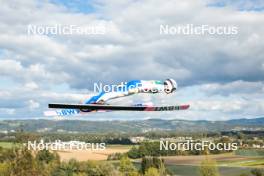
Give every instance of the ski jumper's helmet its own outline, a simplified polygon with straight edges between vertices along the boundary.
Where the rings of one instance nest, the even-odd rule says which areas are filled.
[[[176,91],[177,87],[177,84],[175,80],[173,79],[166,79],[164,83],[164,90],[168,95],[168,93],[172,93],[172,92]]]

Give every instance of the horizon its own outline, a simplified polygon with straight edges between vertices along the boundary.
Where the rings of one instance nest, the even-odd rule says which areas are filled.
[[[126,119],[97,119],[95,120],[84,118],[75,119],[71,118],[62,118],[58,119],[54,118],[37,118],[31,119],[27,118],[23,119],[15,119],[17,118],[11,119],[0,119],[0,123],[2,121],[22,121],[39,120],[56,121],[78,121],[103,122],[111,122],[116,121],[123,122],[140,121],[156,120],[167,121],[190,121],[194,122],[199,121],[216,122],[222,122],[231,121],[236,120],[234,121],[245,120],[251,120],[264,119],[264,117],[257,117],[253,118],[245,118],[231,119],[213,120],[206,120],[200,119],[202,120],[197,120],[179,119],[166,119],[158,118],[140,119],[130,119],[132,120]]]

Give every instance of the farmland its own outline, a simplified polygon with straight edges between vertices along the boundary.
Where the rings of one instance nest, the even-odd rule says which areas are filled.
[[[221,175],[230,176],[238,176],[243,173],[249,174],[252,168],[264,168],[264,157],[248,156],[239,156],[231,153],[229,154],[224,154],[212,155],[206,156],[213,159],[217,161],[218,168]],[[201,162],[205,157],[203,154],[198,156],[173,156],[161,157],[164,159],[166,167],[174,174],[185,176],[191,176],[198,175],[199,167]],[[93,160],[106,160],[108,154],[117,152],[124,153],[128,151],[131,146],[116,146],[112,145],[114,146],[109,146],[106,150],[97,152],[85,151],[80,151],[58,152],[62,160],[69,160],[71,157],[77,159],[78,161]],[[140,168],[141,159],[137,159],[133,161],[136,167]]]
[[[218,163],[219,166],[232,166],[236,167],[243,166],[256,166],[263,167],[264,165],[264,157],[248,156],[239,156],[232,154],[219,154],[217,155],[207,155],[206,157],[210,158],[214,160]],[[205,157],[204,155],[201,155],[197,156],[173,156],[163,157],[165,161],[166,164],[171,165],[199,165],[201,162]]]
[[[187,165],[166,165],[166,167],[173,173],[178,175],[176,176],[194,176],[199,175],[199,166]],[[249,174],[251,169],[252,168],[242,167],[226,167],[220,166],[219,169],[220,175],[227,176],[238,176],[242,174],[243,173]]]
[[[249,174],[252,168],[264,168],[264,157],[250,156],[240,156],[233,153],[228,154],[208,155],[207,157],[211,158],[217,161],[218,168],[221,175],[230,176],[238,176],[243,173]],[[201,161],[206,157],[203,155],[199,155],[197,156],[171,156],[161,157],[164,159],[166,167],[174,174],[185,176],[191,176],[198,175],[199,168]],[[58,152],[62,160],[68,160],[73,157],[79,161],[92,160],[106,160],[109,154],[118,152],[123,153],[127,152],[131,146],[127,145],[128,146],[116,145],[111,145],[113,146],[108,146],[106,150],[93,152],[89,151],[60,151]],[[133,161],[136,167],[140,168],[141,159],[137,159]]]
[[[94,150],[96,151],[88,150],[69,150],[57,151],[61,159],[67,161],[73,158],[79,161],[94,160],[107,160],[108,155],[115,153],[126,153],[132,147],[129,145],[108,145],[105,150]]]
[[[264,157],[248,156],[237,156],[233,154],[221,154],[217,155],[212,155],[206,156],[213,159],[217,161],[217,164],[219,169],[220,175],[229,176],[238,176],[242,174],[242,173],[249,174],[252,168],[263,168],[264,166]],[[164,160],[167,168],[174,174],[176,174],[180,176],[190,176],[199,175],[199,168],[201,161],[206,157],[201,155],[199,156],[174,156],[162,157]],[[138,163],[141,161],[139,160],[136,162]]]
[[[35,133],[26,132],[22,133],[13,133],[9,135],[7,134],[2,136],[2,142],[0,142],[0,147],[7,149],[14,147],[20,147],[28,141],[39,141],[43,139],[48,142],[59,139],[64,142],[75,141],[84,141],[87,143],[97,143],[104,142],[106,145],[106,149],[102,150],[80,150],[74,149],[60,150],[56,151],[63,164],[72,162],[71,159],[75,159],[75,161],[80,163],[89,162],[97,164],[95,165],[105,164],[109,164],[116,170],[118,170],[120,163],[120,156],[128,152],[130,159],[136,167],[138,171],[140,171],[142,162],[142,157],[147,156],[161,156],[164,160],[165,167],[169,170],[172,175],[189,176],[193,176],[198,175],[200,164],[206,157],[210,158],[214,161],[216,161],[216,165],[221,175],[228,176],[239,176],[244,173],[250,175],[251,170],[257,168],[264,168],[264,149],[261,147],[263,143],[263,132],[226,132],[202,134],[197,133],[193,134],[189,133],[186,139],[184,134],[172,133],[150,133],[133,135],[129,134],[108,133],[102,134],[76,133]],[[164,152],[159,149],[159,142],[161,138],[168,140],[185,140],[189,139],[194,140],[200,140],[198,139],[231,142],[237,142],[248,145],[248,147],[244,147],[240,144],[240,149],[236,151],[222,152],[213,151],[203,155],[206,153],[189,151],[187,152]],[[141,139],[145,140],[137,143],[133,143],[129,139]],[[9,136],[15,136],[10,139]],[[261,146],[259,147],[252,147],[254,146]]]

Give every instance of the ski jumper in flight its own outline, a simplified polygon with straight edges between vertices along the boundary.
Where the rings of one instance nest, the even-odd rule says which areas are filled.
[[[149,80],[134,80],[127,83],[115,86],[110,86],[110,89],[101,91],[96,95],[86,99],[79,104],[49,104],[49,108],[54,108],[58,110],[43,112],[47,116],[65,116],[83,114],[91,112],[104,112],[107,110],[112,110],[145,111],[162,111],[183,110],[188,109],[190,105],[170,106],[156,106],[150,105],[152,106],[144,105],[125,106],[111,105],[113,106],[107,104],[109,100],[127,96],[139,93],[159,93],[164,92],[168,94],[173,93],[177,88],[177,84],[175,80],[171,79],[166,79],[165,81]]]
[[[109,100],[121,97],[132,95],[138,93],[159,93],[164,92],[168,94],[174,92],[177,88],[177,84],[175,80],[171,79],[166,79],[165,81],[149,80],[148,81],[144,80],[135,80],[128,82],[128,83],[121,86],[117,86],[117,88],[106,92],[105,91],[99,92],[99,94],[88,99],[83,102],[86,104],[104,104]]]

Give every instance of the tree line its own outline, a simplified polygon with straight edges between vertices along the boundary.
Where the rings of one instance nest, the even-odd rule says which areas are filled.
[[[14,148],[8,149],[0,148],[0,175],[3,176],[69,176],[141,176],[160,176],[171,175],[168,170],[166,170],[163,159],[153,157],[143,158],[139,169],[130,160],[127,155],[121,156],[120,161],[115,164],[109,162],[99,161],[76,161],[75,159],[71,159],[68,161],[61,161],[59,155],[55,152],[51,152],[47,150],[42,150],[33,152],[28,150],[22,147],[23,148]]]

